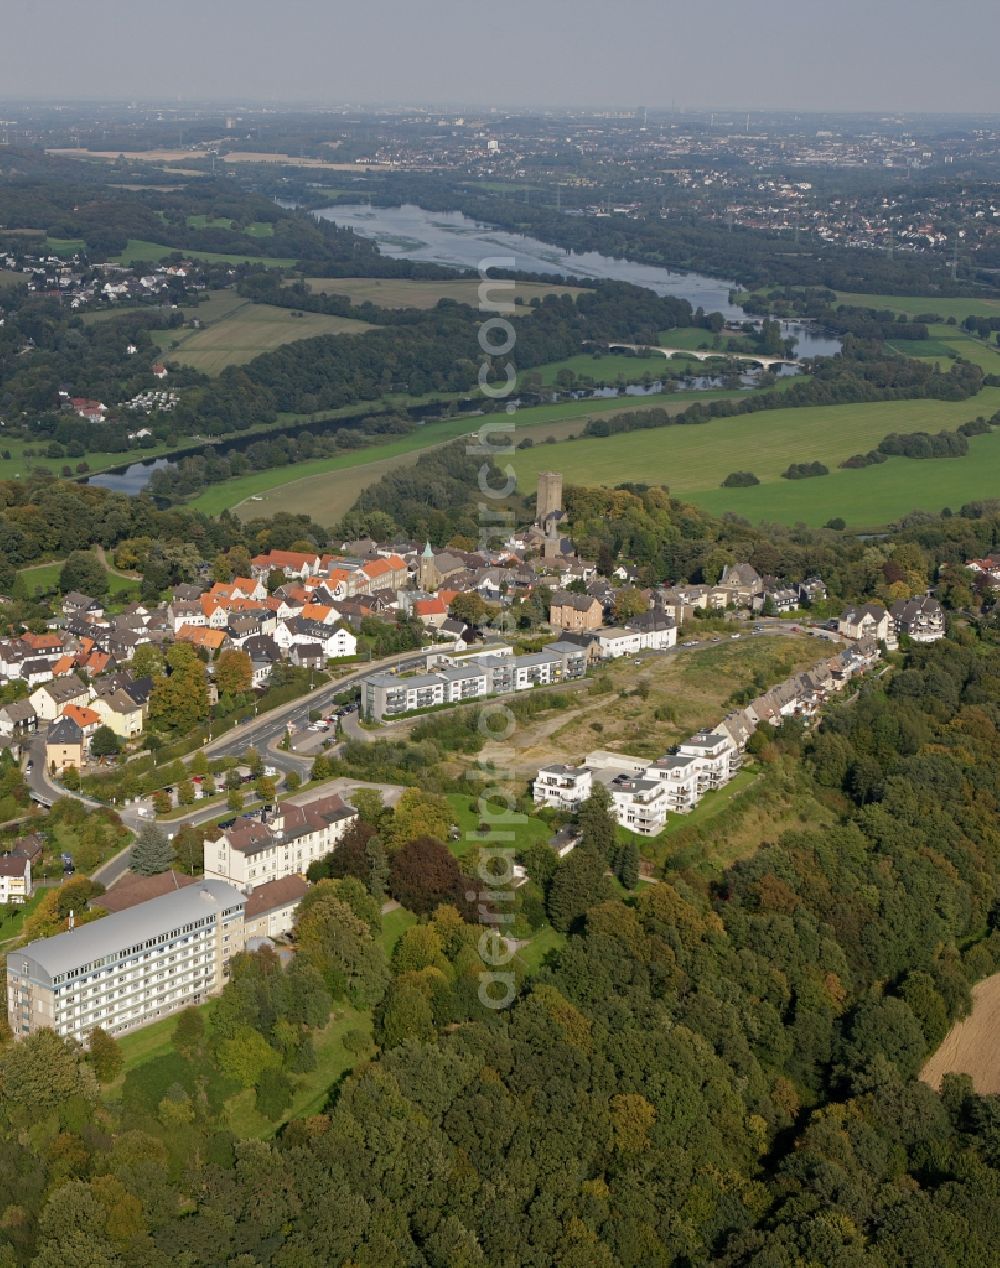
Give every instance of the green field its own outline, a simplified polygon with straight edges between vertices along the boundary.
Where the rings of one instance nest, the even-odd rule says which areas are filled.
[[[925,313],[935,313],[946,319],[952,315],[959,321],[968,316],[1000,316],[1000,299],[980,298],[948,298],[932,296],[906,296],[837,292],[838,301],[845,304],[879,310],[889,310],[912,317]]]
[[[306,282],[311,292],[319,294],[337,293],[348,296],[354,304],[369,302],[387,308],[431,308],[444,298],[475,306],[479,304],[479,281],[475,279],[459,279],[452,281],[432,281],[400,279],[354,278],[307,278]],[[517,281],[514,291],[514,301],[521,300],[526,306],[531,299],[556,294],[578,295],[584,287],[568,285],[554,285]],[[492,288],[488,297],[497,302],[510,302],[510,289]]]
[[[926,340],[889,340],[887,346],[900,355],[921,358],[938,358],[944,362],[954,358],[958,353],[956,346],[941,339],[930,338]]]
[[[294,267],[295,259],[219,253],[188,248],[183,249],[145,240],[134,240],[130,239],[121,253],[112,259],[122,265],[131,265],[139,261],[156,263],[174,254],[220,263],[237,264],[260,264],[267,267],[284,268]],[[50,248],[57,253],[61,253],[49,239]],[[82,241],[72,249],[79,250],[83,247]]]
[[[657,354],[646,356],[610,353],[602,355],[582,354],[546,364],[524,372],[522,376],[540,374],[543,385],[555,386],[559,370],[569,370],[580,379],[589,379],[596,383],[606,383],[612,386],[620,382],[628,384],[641,383],[645,378],[654,381],[660,378],[669,365],[665,358]]]
[[[323,524],[333,524],[355,501],[362,490],[391,468],[415,462],[421,450],[478,430],[482,420],[466,417],[428,423],[408,435],[340,456],[313,460],[288,467],[256,472],[209,487],[189,504],[194,508],[214,515],[236,507],[243,518],[269,515],[291,508],[314,516]],[[517,432],[546,430],[535,439],[536,446],[551,436],[560,441],[580,432],[587,418],[597,415],[611,415],[636,408],[636,401],[607,400],[566,402],[517,411],[514,417]],[[696,399],[701,400],[732,397],[739,394],[720,392],[680,393],[646,402],[679,413]],[[260,499],[250,504],[251,497]]]
[[[668,348],[715,351],[721,356],[725,356],[729,342],[739,344],[742,350],[749,353],[753,351],[753,347],[748,337],[723,331],[719,336],[720,348],[714,348],[715,338],[711,331],[696,326],[659,331],[659,345]]]
[[[203,214],[187,216],[187,224],[193,228],[219,228],[229,230],[235,230],[234,222],[230,219],[222,217],[212,217]],[[258,221],[247,225],[243,231],[247,236],[258,237],[268,237],[273,236],[273,224]]]
[[[850,471],[832,470],[829,476],[799,481],[779,481],[743,489],[717,489],[685,493],[684,497],[714,514],[731,512],[751,520],[821,525],[836,517],[844,518],[849,528],[860,530],[883,527],[918,509],[937,514],[947,506],[956,511],[967,502],[1000,498],[1000,432],[971,438],[969,453],[961,458],[917,461],[896,457],[881,465]]]
[[[244,364],[259,355],[287,343],[327,334],[357,334],[374,328],[370,324],[353,319],[312,313],[295,316],[291,310],[271,305],[253,303],[234,296],[237,301],[220,319],[212,320],[201,306],[188,314],[210,322],[203,329],[156,331],[157,341],[170,358],[210,375],[217,374],[230,365]]]
[[[83,251],[85,247],[84,239],[62,239],[47,237],[44,248],[50,253],[62,257],[69,257]]]
[[[0,269],[0,289],[9,288],[22,284],[26,284],[27,279],[25,275],[17,271]]]
[[[18,577],[22,579],[29,595],[55,592],[58,588],[58,582],[63,562],[60,560],[32,566],[19,570]],[[109,586],[107,601],[111,602],[117,599],[130,599],[138,596],[140,582],[106,567]]]
[[[630,433],[609,438],[578,440],[519,452],[511,459],[522,491],[533,489],[540,469],[562,470],[567,483],[613,485],[629,480],[665,484],[678,494],[717,514],[728,510],[756,521],[821,524],[840,515],[854,528],[880,526],[914,509],[938,510],[980,498],[1000,496],[1000,434],[972,439],[967,457],[923,462],[898,458],[873,468],[839,471],[836,464],[851,454],[872,448],[889,432],[950,429],[980,414],[989,416],[1000,407],[1000,389],[988,388],[971,401],[951,402],[924,400],[767,411],[703,424]],[[821,460],[832,470],[828,477],[788,482],[779,476],[790,462]],[[763,483],[750,488],[720,489],[724,476],[736,470],[751,470]]]

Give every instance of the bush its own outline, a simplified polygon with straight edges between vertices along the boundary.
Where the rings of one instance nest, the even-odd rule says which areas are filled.
[[[793,480],[829,475],[829,469],[821,462],[815,461],[810,463],[801,463],[791,464],[782,474],[782,478]]]
[[[258,1110],[272,1121],[276,1121],[290,1107],[292,1099],[292,1085],[287,1076],[279,1069],[268,1068],[264,1070],[256,1089],[256,1105]]]
[[[722,487],[747,487],[761,484],[759,479],[754,473],[743,471],[739,471],[728,474],[722,483]]]

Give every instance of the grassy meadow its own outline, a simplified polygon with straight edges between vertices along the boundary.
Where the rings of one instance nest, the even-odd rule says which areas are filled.
[[[928,296],[907,296],[837,292],[838,301],[845,304],[879,310],[889,310],[912,317],[922,314],[934,313],[946,319],[953,315],[959,322],[967,316],[1000,316],[1000,299],[982,298],[960,298]]]
[[[357,334],[373,328],[370,324],[352,319],[311,313],[296,317],[291,310],[271,305],[242,301],[214,322],[200,307],[190,311],[190,316],[209,321],[208,325],[193,331],[186,329],[155,332],[161,338],[157,340],[171,359],[211,375],[217,374],[230,365],[244,364],[259,355],[287,343],[327,334]]]
[[[954,402],[923,400],[777,410],[716,420],[706,424],[655,429],[598,439],[580,439],[549,447],[518,451],[511,459],[522,490],[534,489],[540,469],[562,470],[567,483],[613,485],[628,481],[666,484],[675,493],[717,513],[729,510],[752,519],[820,524],[839,514],[855,527],[879,526],[914,508],[939,510],[945,505],[996,495],[1000,487],[1000,435],[973,438],[967,457],[919,462],[899,457],[879,466],[849,471],[837,470],[837,464],[849,455],[870,449],[890,432],[950,429],[981,414],[989,416],[1000,407],[1000,389],[988,388],[972,401]],[[829,476],[800,481],[783,481],[781,473],[790,463],[819,460],[832,469]],[[750,488],[724,489],[719,486],[729,472],[751,470],[762,482]]]

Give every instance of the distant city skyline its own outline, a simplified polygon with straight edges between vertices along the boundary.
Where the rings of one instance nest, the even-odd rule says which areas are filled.
[[[843,0],[834,8],[806,0],[796,9],[776,0],[714,0],[708,7],[662,0],[632,0],[625,9],[602,0],[511,0],[496,6],[447,0],[369,0],[362,8],[334,0],[294,0],[280,7],[260,0],[177,0],[168,9],[122,4],[120,0],[12,0],[5,8],[0,63],[0,92],[5,100],[174,100],[279,103],[382,103],[555,108],[676,108],[734,110],[883,113],[1000,113],[992,62],[1000,33],[1000,8],[977,0]]]

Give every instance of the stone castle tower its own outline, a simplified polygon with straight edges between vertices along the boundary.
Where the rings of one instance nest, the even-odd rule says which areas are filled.
[[[562,486],[563,478],[561,472],[539,472],[536,500],[536,521],[539,527],[548,532],[555,516],[555,523],[560,518],[562,510]]]

